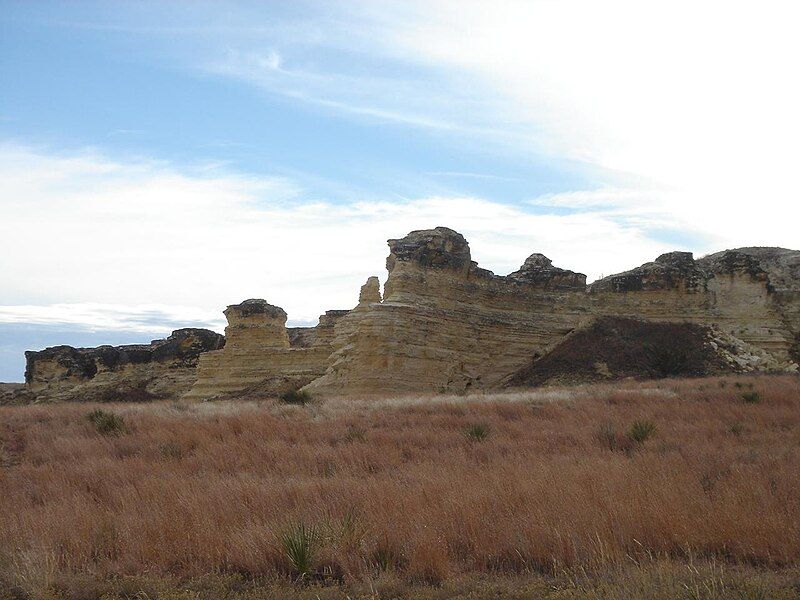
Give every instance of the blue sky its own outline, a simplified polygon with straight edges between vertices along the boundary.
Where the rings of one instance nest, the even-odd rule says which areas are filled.
[[[143,342],[186,324],[222,328],[221,309],[247,297],[263,297],[285,307],[293,323],[311,323],[327,308],[349,308],[367,275],[384,275],[385,240],[415,228],[449,225],[469,237],[475,260],[499,273],[511,272],[532,252],[544,252],[559,265],[598,276],[632,267],[673,248],[703,252],[747,244],[798,246],[797,91],[791,58],[800,49],[789,24],[796,15],[788,3],[643,6],[634,2],[542,2],[195,2],[0,2],[0,279],[0,381],[21,379],[24,349],[59,344]]]

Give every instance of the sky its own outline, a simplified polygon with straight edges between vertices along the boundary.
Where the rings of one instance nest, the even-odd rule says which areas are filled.
[[[145,342],[187,325],[224,329],[223,307],[255,296],[285,308],[291,325],[313,325],[324,310],[354,306],[360,285],[372,274],[385,281],[386,241],[415,229],[448,226],[466,235],[475,261],[501,275],[516,270],[531,252],[544,252],[558,266],[586,273],[590,280],[637,266],[673,249],[704,253],[735,247],[761,245],[800,248],[800,183],[797,176],[800,140],[799,9],[792,1],[665,2],[594,0],[294,2],[0,2],[0,381],[22,380],[25,350],[63,344],[80,346]]]

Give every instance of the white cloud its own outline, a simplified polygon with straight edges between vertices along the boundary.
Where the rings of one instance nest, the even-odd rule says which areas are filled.
[[[326,309],[353,307],[361,284],[369,274],[385,277],[386,238],[403,236],[410,230],[445,225],[462,232],[470,242],[475,261],[502,274],[516,269],[531,252],[544,252],[559,265],[595,276],[632,267],[672,248],[647,238],[640,229],[600,214],[542,215],[478,198],[431,197],[390,203],[364,200],[345,204],[300,201],[301,188],[284,178],[248,177],[236,173],[181,170],[167,164],[144,160],[129,163],[111,160],[96,153],[64,155],[7,144],[0,149],[0,181],[2,185],[3,232],[0,238],[1,322],[75,323],[93,327],[152,330],[148,322],[168,329],[186,324],[215,322],[225,305],[260,296],[287,309],[291,321],[312,321]]]
[[[359,16],[379,26],[378,39],[387,51],[406,59],[470,74],[486,93],[503,97],[501,121],[514,114],[537,148],[618,172],[630,191],[618,204],[642,210],[652,209],[672,219],[676,225],[689,222],[717,245],[800,245],[800,185],[795,175],[800,137],[800,79],[794,76],[800,44],[795,25],[800,19],[800,5],[777,0],[740,2],[679,0],[667,3],[615,0],[509,1],[498,4],[466,0],[457,2],[367,3],[359,5]]]
[[[269,36],[279,49],[265,51],[250,37],[222,60],[203,67],[289,96],[357,116],[378,118],[435,130],[451,138],[468,137],[506,153],[548,155],[555,160],[576,160],[598,169],[597,184],[622,190],[605,208],[658,218],[658,226],[687,231],[706,238],[709,247],[752,245],[800,246],[800,185],[795,175],[800,137],[800,80],[794,74],[800,44],[795,25],[800,19],[800,5],[780,0],[642,2],[638,0],[509,0],[401,1],[317,4],[313,19],[286,27],[294,34],[306,27],[315,35],[282,38],[278,27]],[[313,60],[338,53],[349,59]],[[276,58],[283,48],[292,56]]]

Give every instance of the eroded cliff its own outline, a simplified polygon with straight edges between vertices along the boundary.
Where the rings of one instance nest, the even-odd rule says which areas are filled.
[[[167,339],[154,340],[150,344],[113,346],[102,346],[95,348],[76,348],[69,346],[58,346],[39,351],[26,351],[26,386],[32,398],[40,400],[100,401],[121,400],[141,400],[178,397],[190,390],[196,379],[196,365],[201,354],[223,347],[226,341],[224,337],[210,330],[191,328],[175,330]]]
[[[661,367],[679,364],[683,359],[666,341],[685,340],[688,369],[671,375],[732,371],[796,371],[800,352],[800,252],[777,248],[739,248],[696,259],[689,252],[670,252],[637,268],[587,284],[584,274],[554,266],[548,257],[534,252],[519,269],[506,276],[496,275],[473,262],[467,239],[449,228],[437,227],[389,240],[388,275],[382,295],[378,278],[371,276],[361,288],[357,307],[323,313],[316,327],[286,328],[287,313],[263,300],[249,300],[226,308],[226,338],[194,335],[195,351],[186,359],[158,349],[162,346],[85,349],[57,348],[29,354],[28,388],[43,398],[72,399],[86,393],[88,382],[102,383],[108,391],[135,371],[148,397],[185,391],[190,399],[276,394],[303,386],[315,392],[395,393],[401,391],[461,391],[513,384],[537,384],[584,373],[588,377],[659,376]],[[638,370],[623,358],[636,353],[637,343],[655,358]],[[172,349],[182,335],[179,330],[162,342]]]
[[[199,360],[196,382],[185,398],[190,399],[208,399],[251,394],[274,395],[302,387],[322,375],[325,371],[331,351],[330,345],[335,324],[348,311],[329,311],[320,317],[319,324],[314,328],[294,329],[292,336],[285,326],[287,317],[284,310],[261,299],[251,299],[235,305],[228,306],[224,313],[229,323],[225,330],[226,344],[222,349],[204,354]]]

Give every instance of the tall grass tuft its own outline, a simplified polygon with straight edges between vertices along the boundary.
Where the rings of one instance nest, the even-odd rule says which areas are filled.
[[[644,442],[654,434],[656,430],[656,425],[650,421],[635,421],[631,426],[628,432],[628,437],[634,442],[639,444]]]
[[[488,425],[481,423],[477,424],[471,424],[464,429],[464,434],[468,440],[480,442],[485,440],[489,436],[490,430]]]
[[[315,526],[306,526],[303,522],[291,525],[281,535],[281,544],[285,554],[289,560],[298,578],[302,579],[307,577],[313,571],[319,536]]]
[[[129,432],[123,417],[112,412],[108,412],[101,409],[95,409],[88,414],[87,418],[95,427],[100,434],[110,436],[115,436]]]

